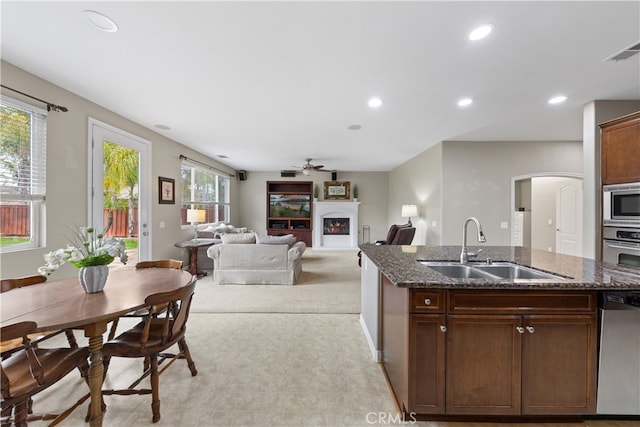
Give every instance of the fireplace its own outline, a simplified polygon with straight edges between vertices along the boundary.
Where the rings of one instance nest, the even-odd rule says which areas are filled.
[[[329,218],[325,217],[323,220],[323,235],[349,235],[350,231],[350,218]]]
[[[313,203],[313,249],[356,249],[358,245],[358,208],[359,202],[345,201],[324,201]]]

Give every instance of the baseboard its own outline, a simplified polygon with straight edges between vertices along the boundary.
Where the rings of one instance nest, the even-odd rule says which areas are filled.
[[[359,320],[371,352],[373,360],[379,363],[382,359],[382,353],[376,349],[372,338],[370,335],[365,323],[362,313],[359,317]]]

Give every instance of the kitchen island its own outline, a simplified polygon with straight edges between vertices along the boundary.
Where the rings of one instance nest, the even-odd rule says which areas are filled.
[[[360,246],[363,253],[362,322],[374,355],[381,363],[399,409],[409,419],[484,417],[504,419],[573,417],[596,414],[598,343],[598,320],[597,303],[599,292],[606,290],[640,290],[640,276],[636,270],[575,257],[517,247],[482,247],[475,265],[507,262],[553,275],[542,279],[503,278],[483,276],[479,278],[450,277],[426,266],[419,261],[459,263],[461,247],[383,246],[365,244]],[[468,248],[475,253],[480,247]]]

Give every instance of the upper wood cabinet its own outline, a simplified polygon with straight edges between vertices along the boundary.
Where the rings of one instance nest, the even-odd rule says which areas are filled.
[[[634,182],[640,182],[640,112],[601,124],[602,166],[602,184],[614,184]]]

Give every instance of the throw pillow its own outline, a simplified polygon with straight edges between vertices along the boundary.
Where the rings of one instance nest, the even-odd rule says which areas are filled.
[[[221,238],[223,244],[256,244],[256,237],[254,232],[250,232],[248,233],[222,234]]]
[[[259,244],[286,244],[290,246],[296,242],[296,237],[292,234],[288,234],[280,236],[274,236],[268,235],[262,236],[258,235],[255,241]]]

